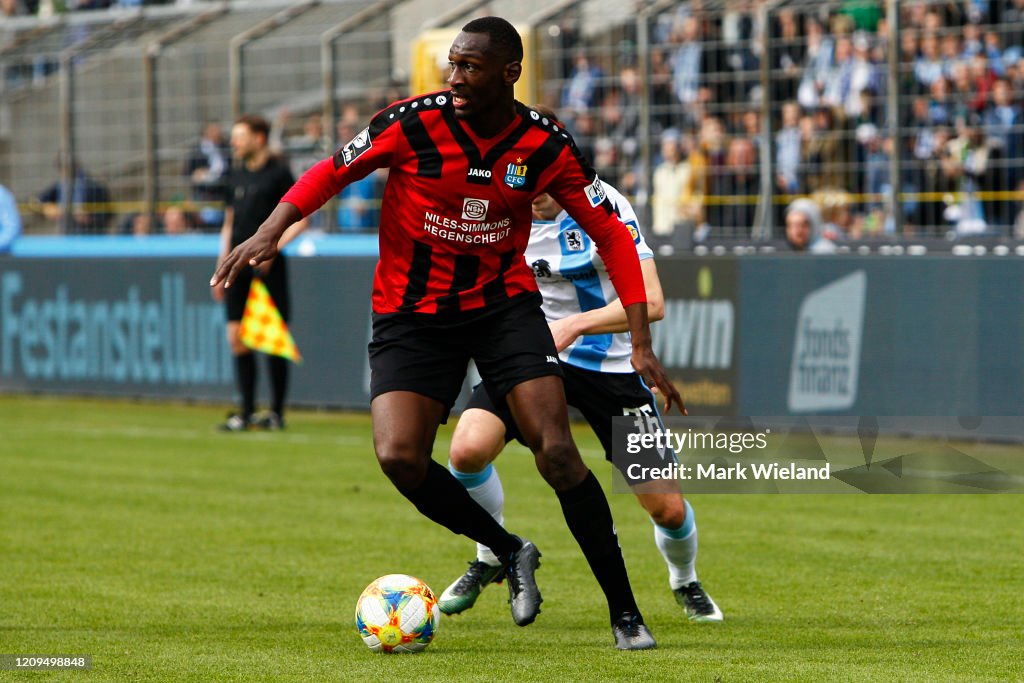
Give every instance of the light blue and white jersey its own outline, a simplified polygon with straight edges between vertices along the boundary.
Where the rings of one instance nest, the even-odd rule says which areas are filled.
[[[616,299],[617,295],[594,243],[583,229],[563,210],[553,221],[534,221],[525,256],[535,275],[543,300],[542,308],[548,321],[559,320],[574,314],[603,307]],[[588,370],[616,373],[630,373],[634,371],[630,362],[632,348],[628,333],[583,335],[559,354],[562,361]],[[639,229],[637,217],[631,205],[615,188],[605,183],[604,188],[619,217],[629,229],[641,260],[654,257]]]

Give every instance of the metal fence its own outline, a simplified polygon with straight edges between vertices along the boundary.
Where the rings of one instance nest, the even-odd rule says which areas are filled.
[[[455,25],[477,13],[519,14],[516,24],[525,30],[532,91],[524,98],[555,108],[603,177],[632,198],[654,242],[681,249],[701,242],[782,240],[792,213],[821,234],[823,249],[865,239],[1023,237],[1024,130],[1020,105],[1024,88],[1024,12],[1019,1],[951,2],[789,1],[714,2],[567,0],[555,4],[526,2],[511,9],[474,1],[436,12],[428,26]],[[0,51],[0,179],[21,201],[30,231],[152,232],[168,207],[192,229],[215,230],[219,224],[218,177],[230,156],[223,141],[227,126],[242,111],[259,111],[275,121],[274,145],[290,158],[296,174],[346,139],[382,104],[405,93],[395,77],[411,65],[395,61],[409,46],[397,44],[396,12],[419,11],[424,0],[308,0],[298,3],[264,0],[157,7],[62,16],[46,21],[17,20]],[[78,172],[94,179],[77,193],[64,193],[63,220],[32,211],[45,188],[59,181],[73,187]],[[324,229],[373,228],[372,222],[356,225],[343,200],[317,218]]]
[[[390,9],[400,4],[392,0],[313,0],[305,2],[238,2],[63,15],[46,22],[27,22],[0,53],[0,156],[0,181],[18,197],[28,232],[147,234],[165,229],[216,231],[221,225],[223,199],[222,180],[231,160],[226,138],[232,121],[245,111],[261,113],[273,122],[273,148],[288,157],[296,174],[326,155],[349,129],[388,99],[399,95],[392,78]],[[318,218],[320,227],[335,227],[336,216]],[[74,187],[72,192],[59,192],[58,187]],[[340,120],[337,127],[322,122]]]
[[[545,103],[558,109],[601,175],[626,192],[645,213],[655,240],[678,246],[702,241],[782,239],[790,205],[800,199],[793,212],[809,211],[825,237],[822,248],[857,240],[915,238],[1024,237],[1019,221],[1024,150],[1021,103],[1024,92],[1024,13],[1019,2],[646,2],[633,6],[634,18],[616,25],[587,20],[583,6],[572,3],[537,26]]]

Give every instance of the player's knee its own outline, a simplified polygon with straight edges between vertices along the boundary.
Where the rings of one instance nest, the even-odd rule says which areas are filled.
[[[421,483],[426,471],[426,459],[419,456],[419,450],[410,443],[404,443],[394,440],[389,440],[375,444],[377,458],[381,469],[397,488],[401,490],[409,490],[414,489]]]
[[[548,484],[557,490],[564,490],[578,483],[585,472],[586,468],[581,459],[578,451],[570,436],[563,437],[551,437],[544,440],[534,448],[535,457],[539,471]]]
[[[659,526],[668,529],[678,529],[682,527],[685,520],[685,508],[682,496],[668,495],[659,497],[655,504],[651,505],[648,511],[652,520]]]
[[[475,439],[469,438],[458,438],[452,441],[449,453],[450,462],[453,468],[460,472],[469,473],[481,472],[491,461],[490,454],[486,445]]]

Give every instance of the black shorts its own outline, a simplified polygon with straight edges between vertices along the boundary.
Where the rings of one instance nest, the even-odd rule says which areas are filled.
[[[433,315],[411,313],[373,314],[373,338],[368,347],[371,373],[371,399],[391,391],[411,391],[440,401],[449,412],[460,393],[470,359],[474,360],[485,385],[491,394],[502,398],[519,383],[539,377],[562,374],[551,334],[541,309],[539,294],[532,293],[515,296],[507,307],[441,327]]]
[[[284,254],[278,254],[268,272],[259,272],[259,276],[266,286],[270,295],[286,323],[290,320],[290,301],[287,280],[287,268]],[[236,279],[226,291],[225,298],[227,321],[232,322],[239,322],[242,318],[254,273],[262,270],[246,266],[241,272]]]
[[[613,463],[613,418],[634,414],[641,412],[656,418],[659,414],[656,398],[637,373],[607,373],[583,369],[567,363],[561,363],[567,403],[578,410],[591,427],[604,448],[606,460]],[[506,429],[506,442],[514,439],[527,446],[504,399],[494,401],[484,385],[476,385],[465,409],[477,408],[493,413],[503,421]]]

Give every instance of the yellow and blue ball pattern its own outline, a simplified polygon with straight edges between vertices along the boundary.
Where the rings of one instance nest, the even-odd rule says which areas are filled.
[[[411,653],[423,651],[433,639],[439,623],[439,610],[435,595],[426,583],[417,578],[402,574],[390,574],[376,579],[363,591],[357,603],[355,619],[357,628],[364,642],[372,651],[390,653]]]

